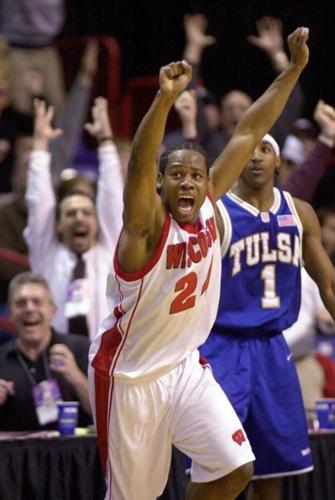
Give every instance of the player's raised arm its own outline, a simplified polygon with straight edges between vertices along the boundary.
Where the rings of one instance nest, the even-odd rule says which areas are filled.
[[[191,78],[191,65],[185,61],[171,63],[161,68],[159,76],[160,88],[149,110],[144,117],[137,130],[133,141],[124,194],[124,225],[127,230],[131,230],[137,227],[141,230],[143,224],[147,226],[153,223],[159,199],[156,195],[157,173],[156,163],[158,151],[163,139],[167,117],[171,108],[179,94],[185,89]]]
[[[157,179],[157,155],[164,136],[166,122],[169,112],[177,97],[187,86],[191,79],[192,70],[190,65],[187,61],[171,62],[160,69],[159,80],[160,88],[154,100],[139,126],[134,137],[125,185],[124,196],[123,229],[121,236],[118,253],[119,262],[124,271],[131,272],[140,269],[148,260],[159,239],[164,220],[165,213],[161,199],[156,193]]]
[[[272,126],[281,113],[291,92],[301,73],[308,61],[309,51],[306,43],[308,39],[309,32],[308,28],[299,27],[288,38],[288,43],[291,59],[287,66],[260,98],[247,110],[238,123],[233,135],[225,148],[214,163],[211,169],[211,176],[213,195],[215,199],[220,198],[232,185],[240,173],[256,146]]]

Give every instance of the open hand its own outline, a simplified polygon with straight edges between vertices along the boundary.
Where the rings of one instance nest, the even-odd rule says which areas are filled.
[[[266,16],[260,19],[256,22],[256,26],[258,34],[258,36],[251,35],[247,37],[248,42],[258,47],[269,55],[281,52],[284,50],[284,41],[282,33],[282,24],[280,19],[275,18]]]
[[[62,134],[62,130],[58,128],[53,128],[52,123],[54,116],[54,107],[52,106],[47,107],[45,101],[37,99],[34,99],[34,112],[35,116],[34,123],[34,149],[47,149],[48,143]]]
[[[196,45],[201,48],[208,47],[216,42],[216,38],[213,36],[205,34],[208,23],[207,19],[205,15],[200,13],[194,14],[186,14],[184,17],[184,26],[187,42]]]
[[[92,116],[93,120],[92,123],[85,123],[84,128],[98,141],[102,140],[101,139],[109,137],[112,138],[113,134],[110,122],[108,110],[108,100],[102,97],[97,97],[94,102],[92,109]]]

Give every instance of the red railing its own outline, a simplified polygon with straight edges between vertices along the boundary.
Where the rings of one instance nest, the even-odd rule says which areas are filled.
[[[5,248],[0,248],[0,260],[7,263],[14,264],[22,268],[22,271],[27,271],[30,269],[29,260],[28,256]],[[14,333],[15,329],[14,325],[10,318],[4,315],[0,315],[0,331],[7,333]]]
[[[120,135],[125,138],[132,139],[141,120],[149,108],[159,87],[159,81],[158,76],[140,76],[127,81],[124,91],[122,95],[120,117],[121,115],[120,126]],[[172,109],[169,115],[166,130],[169,131],[180,127],[180,122],[178,117],[174,110]]]
[[[113,37],[100,35],[93,35],[88,37],[63,38],[57,42],[57,46],[64,64],[64,72],[66,87],[69,89],[78,72],[83,51],[89,40],[95,39],[99,45],[99,56],[97,68],[97,73],[93,83],[92,96],[95,97],[101,95],[108,99],[111,115],[110,117],[113,129],[115,135],[119,135],[119,110],[120,106],[121,58],[120,46],[117,40]]]

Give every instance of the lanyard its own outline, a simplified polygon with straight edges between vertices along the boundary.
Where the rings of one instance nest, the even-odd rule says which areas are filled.
[[[17,351],[17,357],[20,364],[32,387],[38,385],[28,366],[23,357],[19,351]],[[49,367],[48,362],[46,351],[42,351],[42,358],[44,370],[46,378],[46,379],[50,379],[51,375]]]

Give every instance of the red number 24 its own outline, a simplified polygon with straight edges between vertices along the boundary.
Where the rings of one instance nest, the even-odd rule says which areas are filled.
[[[175,288],[175,292],[180,292],[175,298],[172,302],[170,308],[170,314],[175,314],[180,312],[194,307],[196,300],[196,296],[194,293],[196,289],[198,280],[196,272],[191,272],[185,276],[180,279],[176,284]],[[201,294],[202,294],[207,290],[209,283],[211,274],[212,266],[212,261],[211,263],[205,281],[202,287]]]

